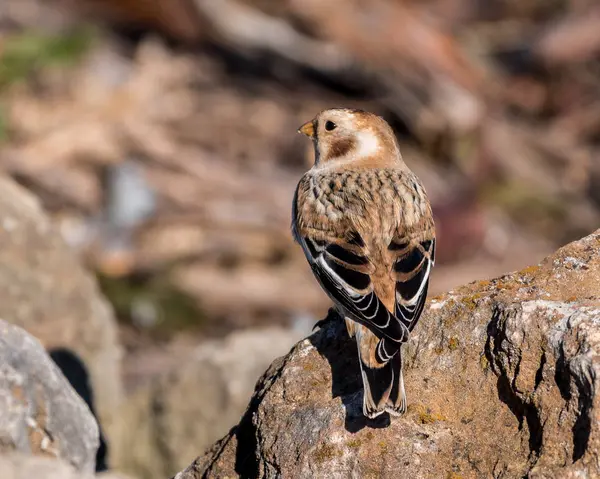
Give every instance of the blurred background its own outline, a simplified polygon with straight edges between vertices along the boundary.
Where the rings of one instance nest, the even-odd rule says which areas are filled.
[[[303,336],[325,314],[330,303],[314,281],[299,247],[293,243],[289,230],[291,201],[297,180],[312,163],[312,146],[295,132],[298,126],[326,107],[345,106],[366,109],[382,115],[395,128],[405,160],[423,181],[433,203],[439,239],[438,260],[430,288],[432,296],[472,280],[488,278],[535,263],[559,246],[600,226],[600,6],[593,0],[63,0],[1,0],[0,5],[0,169],[36,195],[56,223],[64,239],[96,275],[118,318],[126,392],[132,393],[141,383],[174,363],[173,354],[234,331],[278,325]]]

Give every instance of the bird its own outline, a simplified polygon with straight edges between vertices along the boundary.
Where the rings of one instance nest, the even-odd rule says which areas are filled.
[[[363,386],[363,415],[372,419],[386,412],[395,417],[406,413],[407,403],[402,368],[402,347],[408,340],[423,310],[426,299],[431,271],[435,262],[436,235],[432,211],[424,186],[403,160],[394,132],[388,123],[378,115],[363,110],[344,108],[332,108],[321,111],[297,130],[313,140],[315,163],[301,178],[294,193],[291,228],[294,239],[299,243],[318,282],[344,320],[349,336],[355,338]]]

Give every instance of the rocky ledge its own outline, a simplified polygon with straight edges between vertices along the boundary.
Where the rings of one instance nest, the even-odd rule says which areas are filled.
[[[600,231],[564,247],[538,265],[488,281],[475,282],[431,300],[409,344],[406,376],[409,410],[403,418],[366,421],[361,414],[362,391],[354,343],[348,338],[342,323],[333,313],[319,331],[296,345],[286,356],[276,360],[258,382],[253,397],[239,424],[181,473],[175,479],[222,478],[226,477],[305,478],[325,477],[398,478],[505,478],[598,477],[600,441],[597,386],[600,361]]]

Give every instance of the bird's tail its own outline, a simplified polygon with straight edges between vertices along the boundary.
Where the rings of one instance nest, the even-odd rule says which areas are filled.
[[[406,412],[406,399],[402,371],[402,353],[399,345],[385,338],[380,339],[367,328],[355,323],[353,328],[355,333],[364,388],[363,409],[364,415],[370,418],[374,418],[385,412],[398,416]]]

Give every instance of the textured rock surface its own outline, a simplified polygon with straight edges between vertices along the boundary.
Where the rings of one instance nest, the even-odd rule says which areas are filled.
[[[99,293],[92,277],[83,270],[72,250],[66,246],[35,198],[10,180],[0,176],[0,317],[20,326],[39,339],[47,349],[61,347],[69,349],[81,358],[89,370],[99,415],[103,422],[109,422],[111,414],[118,405],[122,395],[120,377],[120,351],[118,346],[116,326],[111,309]]]
[[[236,332],[221,340],[210,341],[201,345],[191,353],[179,360],[175,368],[129,398],[120,412],[118,437],[120,442],[111,445],[113,465],[140,478],[151,479],[162,479],[169,477],[189,463],[197,454],[199,449],[204,449],[234,426],[245,409],[257,380],[274,358],[287,352],[303,334],[280,328],[269,328]]]
[[[95,470],[96,453],[99,443],[99,433],[97,424],[88,407],[71,386],[37,340],[20,328],[0,320],[0,452],[15,450],[22,453],[46,456],[63,459],[82,472],[91,473]],[[39,477],[34,474],[27,477]]]
[[[483,477],[512,478],[599,477],[600,430],[597,415],[600,342],[600,231],[561,249],[538,265],[489,281],[473,283],[432,300],[411,341],[407,362],[406,384],[410,406],[407,414],[401,419],[366,422],[361,415],[361,383],[353,345],[336,317],[311,337],[302,341],[286,356],[275,361],[258,384],[247,411],[238,426],[179,475],[177,479],[248,477],[474,478]]]

